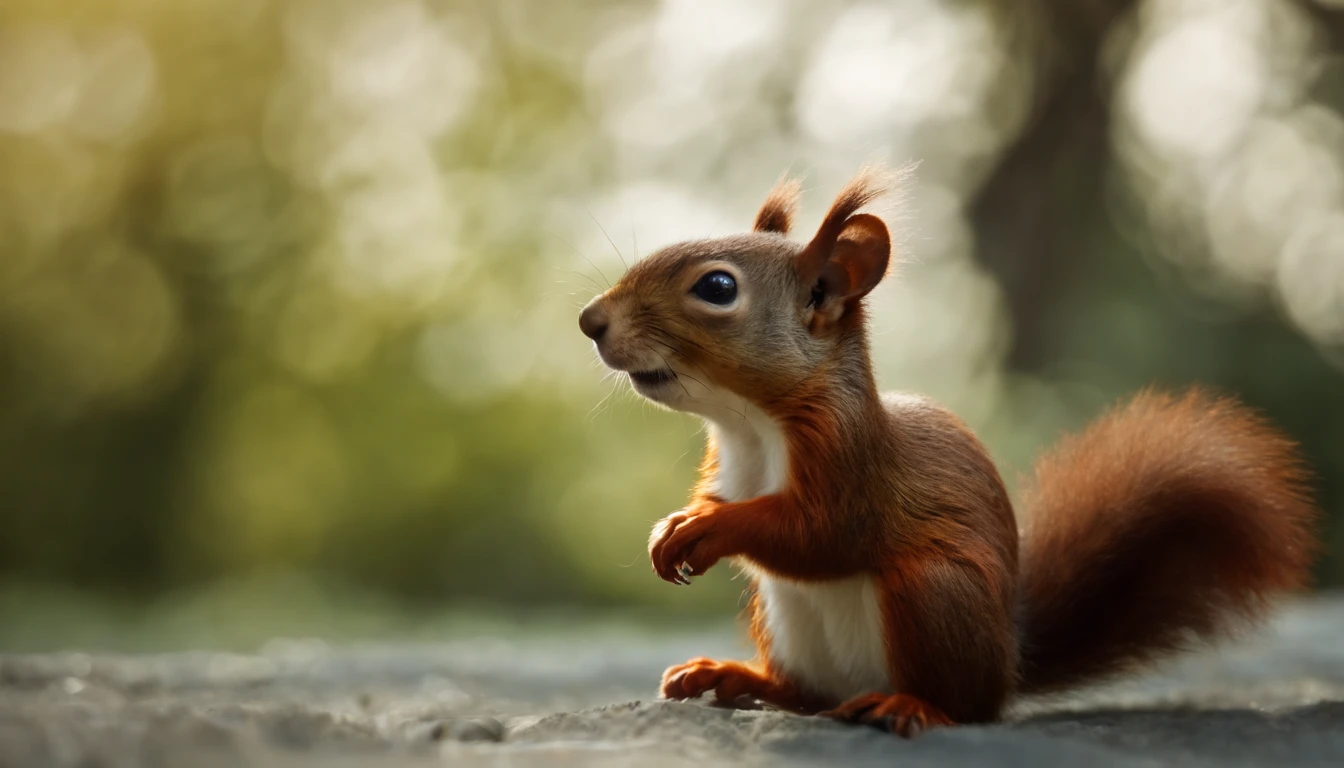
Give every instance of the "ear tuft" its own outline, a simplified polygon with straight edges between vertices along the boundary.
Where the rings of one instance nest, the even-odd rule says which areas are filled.
[[[892,171],[879,164],[866,166],[847,184],[833,202],[816,234],[796,260],[798,271],[805,283],[817,279],[832,256],[838,241],[848,222],[859,210],[897,189],[913,167]],[[884,236],[887,231],[883,225]]]
[[[801,190],[800,182],[796,179],[791,178],[785,175],[780,178],[757,213],[753,229],[758,232],[769,232],[783,235],[787,234],[791,226],[792,219],[796,211]]]

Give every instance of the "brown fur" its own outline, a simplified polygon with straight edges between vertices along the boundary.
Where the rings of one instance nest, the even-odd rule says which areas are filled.
[[[830,258],[835,245],[850,219],[862,209],[891,191],[895,179],[882,166],[872,165],[864,168],[844,187],[834,200],[818,230],[798,259],[798,272],[808,281],[821,273],[823,267]]]
[[[1186,647],[1192,639],[1215,640],[1262,613],[1267,597],[1302,586],[1317,549],[1312,533],[1315,511],[1303,485],[1306,478],[1294,445],[1259,418],[1231,400],[1215,398],[1196,390],[1179,397],[1145,392],[1040,459],[1025,502],[1032,514],[1026,533],[1020,582],[1023,692],[1050,692],[1129,670],[1160,655]]]
[[[801,191],[800,182],[785,175],[777,182],[758,211],[753,228],[757,232],[785,235],[790,231],[793,218],[796,212]]]
[[[1313,516],[1293,444],[1234,403],[1193,394],[1178,400],[1147,393],[1042,459],[1028,504],[1034,513],[1021,543],[1005,486],[984,447],[960,419],[923,397],[880,397],[871,369],[862,301],[888,268],[890,241],[880,219],[858,212],[883,192],[881,171],[870,169],[845,188],[806,247],[778,237],[792,213],[793,192],[774,192],[756,219],[763,233],[672,245],[634,266],[617,286],[585,309],[584,327],[611,326],[597,344],[604,362],[623,371],[667,370],[675,382],[639,389],[647,398],[731,429],[765,417],[781,431],[789,450],[785,488],[733,502],[718,495],[719,447],[711,434],[697,487],[687,508],[660,521],[649,539],[654,570],[667,581],[683,583],[682,563],[696,576],[728,557],[775,577],[802,583],[869,574],[877,586],[892,689],[840,703],[798,683],[772,658],[770,631],[753,599],[751,633],[759,652],[754,664],[696,659],[668,670],[662,692],[672,698],[689,698],[712,690],[726,701],[747,695],[796,712],[818,712],[910,733],[935,724],[994,722],[1012,694],[1056,690],[1134,666],[1182,646],[1185,633],[1215,638],[1260,615],[1268,597],[1303,583],[1314,551]],[[715,270],[730,270],[739,284],[740,297],[727,307],[708,307],[690,291],[700,277]]]
[[[857,697],[832,710],[826,711],[821,715],[857,723],[878,725],[904,735],[914,736],[931,727],[955,725],[954,721],[945,714],[918,697],[905,694],[886,695],[874,693]]]
[[[812,714],[824,707],[824,702],[770,669],[740,662],[714,660],[702,657],[666,669],[660,686],[666,698],[693,698],[707,691],[714,691],[717,702],[725,704],[734,704],[745,698],[769,702],[775,707],[800,714]]]

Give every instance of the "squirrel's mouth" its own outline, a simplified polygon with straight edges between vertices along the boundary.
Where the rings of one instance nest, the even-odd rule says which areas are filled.
[[[659,369],[651,371],[632,371],[628,374],[632,382],[639,387],[652,388],[671,382],[677,377],[670,369]]]

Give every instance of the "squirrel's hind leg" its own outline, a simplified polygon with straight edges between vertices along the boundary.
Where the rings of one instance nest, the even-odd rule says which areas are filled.
[[[871,693],[859,696],[846,702],[835,709],[821,713],[822,716],[853,723],[872,726],[908,738],[912,738],[933,727],[951,726],[955,724],[949,717],[936,707],[916,697],[904,694]]]

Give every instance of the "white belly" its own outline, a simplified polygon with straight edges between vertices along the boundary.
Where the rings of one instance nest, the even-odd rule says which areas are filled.
[[[865,576],[822,582],[796,582],[774,578],[743,562],[755,580],[769,638],[771,660],[810,691],[839,701],[866,693],[891,691],[881,613],[874,579]],[[739,501],[783,490],[788,478],[787,441],[782,430],[768,416],[744,400],[717,390],[695,394],[699,401],[730,405],[705,410],[718,451],[719,470],[716,479],[716,490],[727,499]]]
[[[794,582],[776,578],[756,572],[757,588],[768,634],[772,660],[798,682],[813,692],[826,695],[840,701],[870,692],[888,692],[892,690],[876,584],[871,577],[861,576],[826,582]]]

